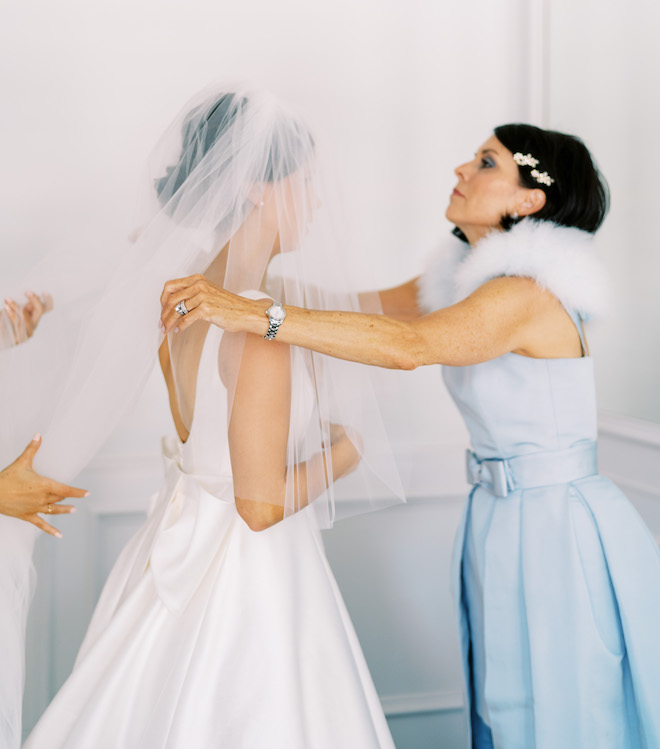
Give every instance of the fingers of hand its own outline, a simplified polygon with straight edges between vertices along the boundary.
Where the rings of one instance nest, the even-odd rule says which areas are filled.
[[[166,303],[161,312],[161,321],[166,333],[170,331],[175,326],[177,321],[182,318],[176,310],[177,305],[182,301],[186,302],[186,308],[190,309],[187,304],[187,300],[191,295],[195,295],[195,291],[192,290],[192,286],[182,289],[170,295]]]
[[[41,444],[41,436],[37,433],[24,450],[17,460],[26,462],[31,469],[32,465],[35,456]]]
[[[205,304],[201,304],[183,317],[178,316],[178,319],[173,322],[173,325],[175,332],[182,331],[197,321],[208,321],[209,317],[206,312],[207,308]]]
[[[200,280],[189,286],[171,295],[166,306],[162,312],[161,318],[166,334],[176,327],[182,329],[195,320],[190,319],[194,312],[199,310],[207,295],[205,290],[204,281]],[[176,310],[176,306],[183,301],[189,313],[182,316]],[[194,319],[201,319],[198,314]]]
[[[12,323],[12,325],[16,323],[18,317],[17,313],[18,309],[17,304],[12,300],[8,298],[5,298],[5,309],[8,316]]]
[[[29,291],[31,292],[25,292],[32,309],[34,315],[35,312],[40,317],[45,310],[45,304],[39,296],[33,292]]]
[[[31,338],[37,326],[38,321],[38,317],[34,311],[34,309],[27,303],[23,308],[23,320],[27,337],[27,338]]]
[[[46,533],[58,538],[61,538],[62,536],[61,532],[52,526],[44,520],[41,516],[37,515],[26,519],[32,523]]]
[[[12,327],[15,345],[27,339],[26,332],[20,309],[16,302],[6,297],[5,302],[5,310]]]
[[[49,486],[49,490],[54,498],[53,501],[58,502],[67,497],[78,498],[82,498],[89,495],[88,491],[78,488],[66,485],[53,481],[52,480]]]
[[[170,300],[171,295],[178,292],[182,289],[191,286],[195,281],[205,278],[201,275],[198,274],[181,279],[177,279],[166,282],[160,299],[161,307],[165,308]]]
[[[27,330],[28,338],[32,335],[37,326],[40,319],[44,312],[44,305],[37,295],[32,292],[26,292],[26,296],[29,300],[23,308],[23,315]]]
[[[47,514],[70,514],[76,512],[76,507],[72,505],[66,505],[58,504],[62,498],[58,499],[53,499],[53,500],[42,513]]]

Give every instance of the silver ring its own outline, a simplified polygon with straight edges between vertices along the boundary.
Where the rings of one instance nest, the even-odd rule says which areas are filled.
[[[189,313],[189,311],[186,306],[185,301],[186,300],[183,300],[177,304],[175,308],[175,310],[180,316],[184,316]]]

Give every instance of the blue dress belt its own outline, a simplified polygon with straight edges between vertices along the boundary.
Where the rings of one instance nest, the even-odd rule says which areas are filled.
[[[541,451],[510,458],[479,458],[472,450],[467,450],[466,460],[467,482],[473,485],[482,485],[488,489],[496,496],[502,498],[515,491],[572,482],[598,473],[597,458],[597,443],[593,441],[584,441],[566,449],[554,451]]]

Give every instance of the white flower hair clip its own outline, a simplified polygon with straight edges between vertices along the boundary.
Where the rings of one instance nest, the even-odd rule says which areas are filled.
[[[523,154],[520,152],[516,152],[513,156],[514,161],[520,166],[528,166],[533,167],[531,173],[531,177],[541,184],[548,186],[552,185],[555,180],[549,176],[547,172],[540,172],[535,167],[539,165],[539,160],[534,157],[530,154]]]

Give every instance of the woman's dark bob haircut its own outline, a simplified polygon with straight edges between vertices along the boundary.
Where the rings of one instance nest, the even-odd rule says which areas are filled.
[[[518,166],[520,184],[526,188],[543,190],[546,196],[544,208],[529,216],[534,219],[554,222],[561,226],[574,227],[594,234],[600,227],[609,209],[609,191],[607,183],[600,173],[584,143],[577,137],[554,131],[546,130],[531,125],[518,123],[502,125],[494,129],[495,136],[510,152],[529,155],[538,160],[537,171],[548,174],[554,181],[550,186],[539,182],[531,175],[533,166]],[[501,222],[502,229],[508,230],[520,220],[506,215]],[[462,236],[459,229],[455,234]]]

